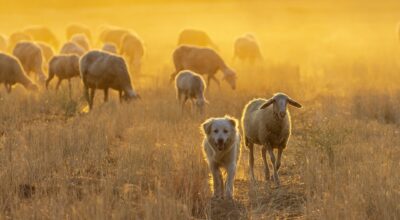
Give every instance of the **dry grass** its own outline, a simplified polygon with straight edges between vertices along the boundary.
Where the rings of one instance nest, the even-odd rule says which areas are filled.
[[[167,82],[172,69],[170,54],[176,42],[176,35],[182,27],[189,26],[184,19],[189,8],[180,3],[164,12],[163,6],[151,5],[151,9],[162,14],[134,24],[144,39],[148,50],[144,65],[144,73],[155,77],[134,80],[137,89],[142,97],[140,101],[120,104],[114,92],[109,103],[102,103],[102,92],[96,94],[94,110],[88,114],[82,111],[86,105],[79,79],[74,80],[74,98],[69,99],[66,85],[56,94],[53,90],[30,94],[18,85],[10,95],[0,90],[0,219],[267,219],[281,218],[334,219],[400,219],[400,174],[400,128],[400,81],[397,42],[391,42],[385,34],[392,33],[388,23],[393,21],[392,9],[381,10],[388,13],[376,14],[383,20],[372,25],[386,31],[370,33],[357,18],[352,26],[329,17],[336,11],[313,11],[315,6],[284,8],[272,3],[269,16],[278,20],[268,20],[266,13],[261,13],[259,1],[254,7],[218,2],[217,7],[227,6],[222,10],[212,9],[207,17],[200,11],[208,5],[196,3],[194,26],[208,27],[228,62],[233,38],[251,29],[259,35],[267,60],[254,66],[233,64],[239,75],[238,91],[231,91],[224,81],[220,90],[213,83],[207,96],[210,103],[204,116],[187,113],[181,116],[172,85]],[[283,157],[280,171],[282,186],[277,189],[272,182],[263,182],[261,151],[256,147],[256,183],[248,180],[247,150],[243,148],[235,184],[235,201],[211,200],[210,174],[200,148],[201,138],[199,126],[205,118],[229,114],[239,119],[243,106],[253,97],[267,97],[277,91],[286,92],[305,106],[302,110],[292,109],[293,133]],[[112,23],[129,27],[133,24],[123,16],[132,14],[132,21],[139,21],[147,7],[142,5],[137,9],[129,7],[119,8],[120,16],[113,16],[113,11],[107,8],[91,9],[83,19],[90,25],[99,25],[107,19]],[[82,10],[60,11],[58,19],[48,20],[62,37],[62,20],[74,21],[73,16],[82,16]],[[266,30],[256,25],[254,20],[243,21],[237,18],[238,10],[245,10],[241,15],[248,15],[250,10],[268,21],[270,29]],[[211,21],[221,19],[225,22],[236,18],[237,25],[223,29]],[[369,34],[364,40],[356,41],[349,31],[353,27],[360,32]],[[305,19],[303,29],[291,27],[307,13],[310,20]],[[39,22],[33,11],[20,16]],[[12,30],[14,24],[0,23],[4,30]],[[164,17],[166,26],[151,26]],[[369,18],[360,8],[358,19]],[[325,21],[321,24],[310,22],[317,17]],[[172,13],[183,12],[182,16],[165,17]],[[28,25],[18,20],[14,26]],[[161,37],[153,31],[165,31]],[[380,41],[382,49],[377,52],[372,49],[379,48]],[[42,14],[51,15],[49,11],[44,10]],[[365,47],[371,51],[360,51]]]

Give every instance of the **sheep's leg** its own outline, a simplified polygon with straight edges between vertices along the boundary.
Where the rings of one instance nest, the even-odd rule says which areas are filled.
[[[225,198],[230,199],[232,198],[233,191],[233,187],[234,181],[236,170],[236,165],[237,164],[233,163],[227,168],[227,176],[225,190]]]
[[[123,91],[121,90],[119,90],[119,98],[121,104],[123,101]]]
[[[93,107],[93,102],[95,94],[95,88],[92,88],[90,91],[90,95],[89,99],[90,97],[89,106],[91,110]]]
[[[46,83],[45,86],[46,84],[46,89],[48,89],[48,86],[50,82],[54,77],[54,74],[51,72],[49,72],[49,75],[47,81],[46,79]]]
[[[280,184],[277,170],[275,164],[276,164],[275,161],[276,163],[274,152],[273,154],[273,149],[271,148],[269,148],[267,149],[270,156],[271,162],[272,160],[274,174],[273,175],[275,183],[279,186]]]
[[[266,146],[263,146],[261,150],[262,152],[262,157],[264,165],[265,181],[268,181],[270,177],[270,173],[267,160],[266,158],[266,154],[267,148]]]
[[[104,91],[104,102],[108,102],[108,88],[105,88]]]
[[[255,181],[254,170],[254,144],[252,143],[248,143],[250,142],[246,141],[247,143],[247,146],[249,150],[249,162],[250,176],[252,181]]]
[[[72,90],[71,79],[68,79],[69,94],[69,98],[72,99]]]
[[[12,88],[11,84],[7,84],[7,83],[3,86],[5,86],[7,93],[11,93]]]
[[[279,148],[278,151],[276,164],[275,164],[277,171],[278,172],[281,165],[281,158],[283,150],[284,149]]]
[[[183,113],[184,112],[184,108],[187,100],[188,100],[187,96],[185,95],[182,101],[181,106],[181,112]]]
[[[62,80],[61,78],[58,78],[58,81],[56,87],[56,91],[57,93],[61,84]]]
[[[90,105],[89,92],[89,88],[86,86],[84,86],[84,94],[85,98],[89,105]]]
[[[210,164],[210,168],[213,178],[213,193],[215,198],[220,198],[222,197],[223,187],[223,179],[222,174],[219,168],[214,164]]]

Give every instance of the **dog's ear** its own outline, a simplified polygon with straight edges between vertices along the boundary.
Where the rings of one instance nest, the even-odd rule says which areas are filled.
[[[208,135],[209,134],[211,133],[211,126],[213,122],[213,119],[209,119],[205,121],[202,125],[203,132]]]
[[[225,117],[234,128],[236,128],[238,125],[238,120],[233,117],[229,116],[230,115],[225,115]]]

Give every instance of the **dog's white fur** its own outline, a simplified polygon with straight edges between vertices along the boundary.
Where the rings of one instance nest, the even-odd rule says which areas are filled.
[[[228,116],[220,118],[211,118],[205,121],[201,126],[205,136],[203,142],[203,150],[213,177],[214,198],[223,198],[223,191],[226,199],[232,199],[234,179],[237,166],[237,162],[240,156],[240,136],[238,128],[238,120]],[[224,185],[223,177],[221,172],[221,168],[226,170],[227,175],[226,180]]]

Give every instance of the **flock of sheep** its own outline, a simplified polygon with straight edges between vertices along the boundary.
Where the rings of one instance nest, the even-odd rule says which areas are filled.
[[[97,89],[103,90],[105,103],[108,99],[108,92],[110,88],[119,92],[120,101],[140,98],[131,83],[131,73],[138,74],[141,70],[142,59],[145,52],[143,42],[137,34],[130,30],[116,27],[103,27],[99,37],[95,40],[89,28],[80,24],[71,24],[66,29],[67,41],[61,45],[52,31],[46,27],[40,26],[32,26],[12,34],[7,38],[0,34],[0,83],[4,84],[7,92],[11,92],[13,85],[20,84],[30,91],[37,91],[42,85],[47,88],[54,77],[58,78],[56,91],[63,80],[68,80],[70,96],[71,94],[71,78],[80,76],[84,89],[84,96],[92,110],[94,96]],[[204,112],[205,105],[208,101],[205,96],[205,91],[212,80],[220,84],[216,76],[218,71],[223,72],[223,78],[234,90],[236,86],[236,72],[227,65],[218,53],[218,47],[204,31],[192,29],[185,29],[180,33],[177,48],[171,53],[175,69],[170,80],[175,82],[176,95],[183,112],[186,101],[190,100],[200,114]],[[265,166],[265,179],[269,180],[270,174],[266,157],[267,150],[272,162],[273,172],[272,179],[279,185],[278,171],[280,167],[282,151],[286,147],[291,131],[290,117],[287,106],[290,105],[301,108],[300,104],[283,93],[277,93],[269,99],[256,99],[251,101],[244,107],[242,121],[244,144],[249,148],[249,155],[250,177],[254,179],[253,167],[254,163],[253,148],[254,144],[262,145],[262,156]],[[240,156],[240,136],[238,120],[228,116],[220,118],[211,118],[205,121],[202,125],[205,137],[203,142],[204,152],[214,179],[214,196],[231,198],[233,193],[233,183],[237,162]],[[234,44],[234,58],[251,63],[263,59],[259,45],[254,36],[250,34],[246,34],[237,38]],[[224,184],[220,168],[227,170],[227,179]],[[276,159],[272,149],[279,149]],[[54,49],[59,49],[57,54]]]

